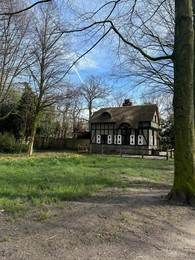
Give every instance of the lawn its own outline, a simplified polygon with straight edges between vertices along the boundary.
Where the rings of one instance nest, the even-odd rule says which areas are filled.
[[[171,184],[173,180],[173,161],[131,158],[123,158],[111,156],[90,156],[64,153],[62,154],[45,154],[28,158],[6,157],[0,158],[0,210],[13,211],[27,210],[34,205],[36,206],[66,200],[75,200],[88,195],[97,190],[109,187],[116,187],[123,188],[128,187],[137,183],[151,183]]]

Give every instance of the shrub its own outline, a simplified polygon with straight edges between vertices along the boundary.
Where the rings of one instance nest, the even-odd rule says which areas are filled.
[[[11,153],[17,153],[28,150],[27,149],[27,145],[23,144],[15,139],[15,138],[12,134],[8,133],[3,133],[5,134],[0,133],[0,152]]]

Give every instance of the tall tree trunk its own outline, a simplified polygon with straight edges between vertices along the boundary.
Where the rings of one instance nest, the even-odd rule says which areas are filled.
[[[36,112],[34,117],[33,119],[31,131],[29,144],[28,145],[28,156],[31,156],[33,152],[33,149],[35,137],[37,125],[39,116],[39,112]]]
[[[195,203],[195,161],[194,154],[195,150],[194,129],[194,109],[193,86],[194,55],[194,36],[192,16],[192,0],[175,0],[176,14],[175,36],[174,57],[174,98],[173,102],[174,112],[175,138],[175,171],[173,188],[168,195],[168,199],[179,201],[184,203],[193,204]]]
[[[193,78],[194,78],[193,83],[193,88],[194,94],[193,92],[194,100],[194,114],[195,112],[195,18],[194,16],[193,23],[194,37],[194,63]],[[192,0],[193,9],[193,13],[195,16],[195,0]],[[195,119],[194,121],[194,132],[195,130]]]

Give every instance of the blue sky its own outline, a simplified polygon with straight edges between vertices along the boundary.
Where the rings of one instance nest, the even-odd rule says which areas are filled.
[[[104,41],[99,44],[75,65],[71,70],[71,80],[77,84],[84,83],[87,77],[91,75],[96,76],[100,76],[104,78],[109,84],[113,86],[113,90],[118,91],[124,90],[127,94],[126,98],[130,98],[133,97],[139,104],[139,97],[143,89],[144,88],[137,88],[131,91],[132,86],[136,85],[134,77],[130,77],[126,80],[120,79],[116,82],[110,77],[113,67],[114,60],[111,59],[112,55],[112,48],[117,42],[116,38],[110,33],[108,41]],[[74,43],[70,55],[70,64],[75,61],[78,56],[83,54],[88,49],[92,46],[94,42],[98,39],[96,35],[94,35],[94,39],[84,33],[82,34],[75,34],[71,36]],[[57,3],[61,3],[62,7],[59,9],[61,13],[60,19],[63,21],[62,26],[67,29],[71,29],[70,26],[78,28],[83,26],[76,19],[72,18],[72,14],[71,11],[65,8],[67,0],[56,0]],[[96,0],[75,0],[71,2],[80,9],[79,11],[84,13],[84,8],[93,11],[98,9],[98,6],[101,6],[103,0],[96,1]],[[105,17],[105,10],[103,13],[101,9],[101,15]],[[36,1],[34,0],[29,0],[31,3]],[[65,22],[68,19],[69,24]],[[63,20],[63,15],[65,19]]]

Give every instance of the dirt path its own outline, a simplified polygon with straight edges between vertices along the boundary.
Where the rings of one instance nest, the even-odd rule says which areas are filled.
[[[55,259],[64,260],[93,260],[97,259],[106,260],[142,259],[147,260],[160,259],[167,259],[188,260],[195,259],[195,211],[193,208],[171,205],[163,199],[169,188],[156,185],[149,188],[144,187],[119,189],[115,188],[97,192],[91,196],[76,202],[65,202],[47,207],[47,213],[44,220],[39,219],[44,217],[45,208],[37,208],[27,213],[20,213],[16,218],[3,212],[0,213],[0,238],[2,242],[0,244],[0,259],[29,260],[51,260]]]

